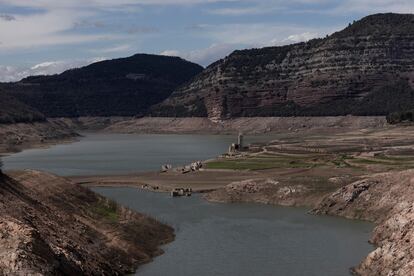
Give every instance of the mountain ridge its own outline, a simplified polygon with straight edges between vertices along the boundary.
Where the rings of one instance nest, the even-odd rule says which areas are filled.
[[[137,54],[130,57],[97,62],[81,68],[71,69],[60,74],[44,76],[32,76],[15,83],[0,83],[0,90],[12,96],[22,103],[29,106],[48,117],[112,116],[142,116],[150,106],[159,102],[166,98],[180,85],[188,81],[203,69],[201,66],[184,60],[180,58],[145,54]]]
[[[343,30],[326,37],[290,45],[257,49],[238,50],[209,66],[190,83],[174,91],[171,96],[161,103],[152,107],[152,116],[207,117],[215,119],[223,119],[235,117],[276,116],[315,116],[360,115],[386,115],[391,112],[414,107],[414,14],[394,14],[388,13],[368,16],[352,24]]]

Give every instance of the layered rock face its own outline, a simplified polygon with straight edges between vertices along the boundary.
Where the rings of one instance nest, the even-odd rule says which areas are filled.
[[[414,106],[414,15],[390,14],[379,14],[369,16],[326,38],[287,46],[237,51],[210,66],[190,83],[180,88],[161,104],[153,107],[153,114],[164,116],[207,116],[218,119],[241,116],[266,116],[343,115],[347,114],[364,115],[384,115],[396,110],[405,109]]]

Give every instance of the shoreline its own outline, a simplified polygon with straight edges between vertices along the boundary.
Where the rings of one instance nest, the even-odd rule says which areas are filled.
[[[7,274],[40,274],[44,275],[53,274],[79,275],[84,274],[104,274],[125,275],[134,271],[140,266],[151,261],[164,252],[162,246],[174,240],[175,236],[174,231],[171,227],[161,223],[150,217],[139,213],[95,193],[89,189],[75,184],[67,179],[47,173],[31,170],[9,172],[0,176],[0,201],[4,207],[0,211],[0,270]]]
[[[289,147],[290,141],[277,141],[281,146],[271,145],[265,146],[275,154],[284,158],[293,158],[297,154],[303,158],[309,154],[309,162],[321,162],[328,154],[334,157],[326,159],[324,165],[302,169],[280,168],[261,170],[215,170],[214,177],[210,176],[210,180],[220,178],[221,173],[237,175],[244,174],[240,179],[227,178],[227,184],[209,183],[215,188],[209,189],[209,193],[204,193],[203,198],[210,201],[226,203],[239,202],[246,202],[297,207],[306,207],[311,214],[336,216],[354,220],[361,220],[370,222],[375,225],[370,242],[375,248],[353,271],[360,275],[369,275],[373,271],[379,275],[383,275],[369,263],[385,259],[387,255],[378,255],[378,251],[384,250],[383,239],[377,237],[385,230],[376,230],[383,229],[390,212],[377,213],[379,211],[359,209],[350,203],[343,207],[350,209],[347,213],[336,211],[335,206],[340,203],[342,198],[346,198],[351,194],[352,202],[356,202],[359,198],[379,196],[375,186],[353,190],[355,185],[365,181],[378,174],[391,169],[390,175],[397,175],[409,165],[406,160],[411,160],[409,145],[414,145],[414,140],[408,138],[414,131],[414,127],[404,127],[388,128],[380,130],[351,131],[340,135],[335,134],[328,138],[322,138],[310,135],[309,142],[301,142],[301,148],[308,153],[295,153],[299,147]],[[87,176],[88,186],[113,187],[127,186],[141,189],[141,184],[156,185],[164,188],[157,191],[150,189],[143,190],[154,192],[168,192],[179,183],[180,187],[187,188],[185,178],[193,175],[199,182],[193,182],[191,186],[195,192],[202,191],[199,185],[203,185],[209,179],[203,178],[210,173],[207,170],[183,175],[177,174],[163,175],[155,172],[129,175],[107,176]],[[328,190],[324,191],[311,190],[305,185],[289,182],[288,177],[300,175],[305,177],[325,175],[326,182],[323,187],[331,186]],[[408,154],[407,157],[401,157],[401,166],[397,155],[389,155],[389,159],[382,160],[382,154]],[[344,159],[336,151],[340,146],[344,152],[349,151],[353,153]],[[381,265],[381,269],[390,271],[396,269],[392,264]],[[325,150],[321,151],[313,150],[316,144]],[[374,144],[378,146],[372,147],[361,145],[362,140],[367,145]],[[376,205],[378,202],[367,199],[370,205]],[[329,203],[324,203],[333,196],[337,196]],[[414,178],[414,171],[408,171]],[[270,181],[266,179],[277,179],[278,181]],[[175,180],[168,185],[167,181]],[[327,175],[325,171],[329,171],[331,175]],[[283,159],[286,164],[290,161]],[[284,176],[288,181],[283,182]],[[337,146],[338,141],[343,144]],[[261,153],[268,154],[268,150]],[[72,178],[82,179],[80,176]],[[223,160],[231,163],[231,160]],[[373,260],[372,254],[376,256]]]
[[[375,209],[364,208],[360,210],[353,203],[364,197],[378,197],[378,188],[374,186],[355,188],[361,182],[367,181],[377,174],[389,170],[391,175],[398,175],[400,172],[414,167],[411,158],[410,146],[414,144],[413,136],[414,128],[410,126],[389,126],[359,129],[337,128],[329,133],[330,128],[293,130],[283,137],[276,139],[275,143],[266,145],[266,150],[258,154],[254,153],[255,158],[262,159],[270,158],[274,164],[282,167],[268,168],[261,170],[214,170],[214,182],[209,170],[189,174],[148,172],[125,175],[85,176],[74,176],[65,178],[87,187],[132,187],[141,189],[142,185],[158,186],[158,190],[148,189],[143,190],[158,192],[168,192],[175,187],[192,187],[194,192],[204,192],[203,198],[211,201],[228,203],[235,202],[250,202],[283,206],[304,207],[310,208],[314,214],[323,214],[344,217],[350,219],[360,219],[372,222],[376,225],[371,241],[377,248],[357,267],[353,269],[360,275],[371,275],[367,272],[373,269],[371,264],[386,259],[383,243],[384,237],[377,232],[385,233],[384,226],[390,214],[399,215],[397,211],[380,213]],[[214,166],[233,166],[239,163],[234,163],[231,159],[219,161],[210,160]],[[338,211],[334,206],[340,206],[342,200],[347,198],[351,194],[352,201],[343,207],[348,212]],[[391,264],[381,264],[382,269],[397,269]],[[374,205],[380,203],[367,199],[369,204]],[[414,175],[414,171],[408,171],[410,175]],[[330,204],[325,202],[331,198]],[[323,181],[318,180],[322,175]],[[346,152],[346,156],[339,153]],[[299,162],[296,156],[300,156]]]

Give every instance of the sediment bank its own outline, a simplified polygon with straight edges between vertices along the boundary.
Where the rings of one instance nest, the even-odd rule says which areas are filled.
[[[282,133],[320,130],[332,133],[338,131],[369,128],[383,128],[387,124],[384,116],[374,117],[339,116],[337,117],[289,117],[237,118],[220,121],[212,121],[207,118],[168,118],[146,117],[142,118],[124,117],[91,117],[69,118],[51,118],[44,122],[11,124],[0,124],[0,153],[16,152],[25,149],[44,146],[67,141],[75,141],[81,132],[133,133],[144,134],[236,134],[241,131],[245,134]]]

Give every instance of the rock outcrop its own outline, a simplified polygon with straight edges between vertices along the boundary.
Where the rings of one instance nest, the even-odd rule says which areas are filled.
[[[73,184],[67,180],[50,174],[33,171],[13,172],[8,176],[2,175],[0,179],[0,275],[123,275],[134,272],[139,264],[150,261],[153,257],[162,253],[159,247],[163,243],[173,240],[173,229],[148,217],[122,207],[78,185]]]
[[[227,57],[211,65],[191,82],[177,90],[164,102],[151,108],[154,116],[207,116],[213,119],[221,119],[230,117],[281,116],[318,116],[351,114],[358,115],[385,115],[391,112],[414,107],[414,14],[378,14],[364,18],[341,31],[321,39],[315,39],[308,42],[285,46],[236,51]]]
[[[342,188],[326,198],[312,211],[317,214],[324,214],[344,216],[350,218],[364,219],[376,222],[377,225],[371,240],[377,247],[359,266],[355,268],[355,272],[360,275],[413,275],[414,265],[414,170],[407,171],[383,173],[370,176]]]
[[[284,206],[302,206],[314,201],[315,196],[303,185],[287,185],[279,183],[276,179],[249,179],[228,184],[224,188],[216,190],[205,195],[205,199],[214,202],[245,202],[269,204]]]

